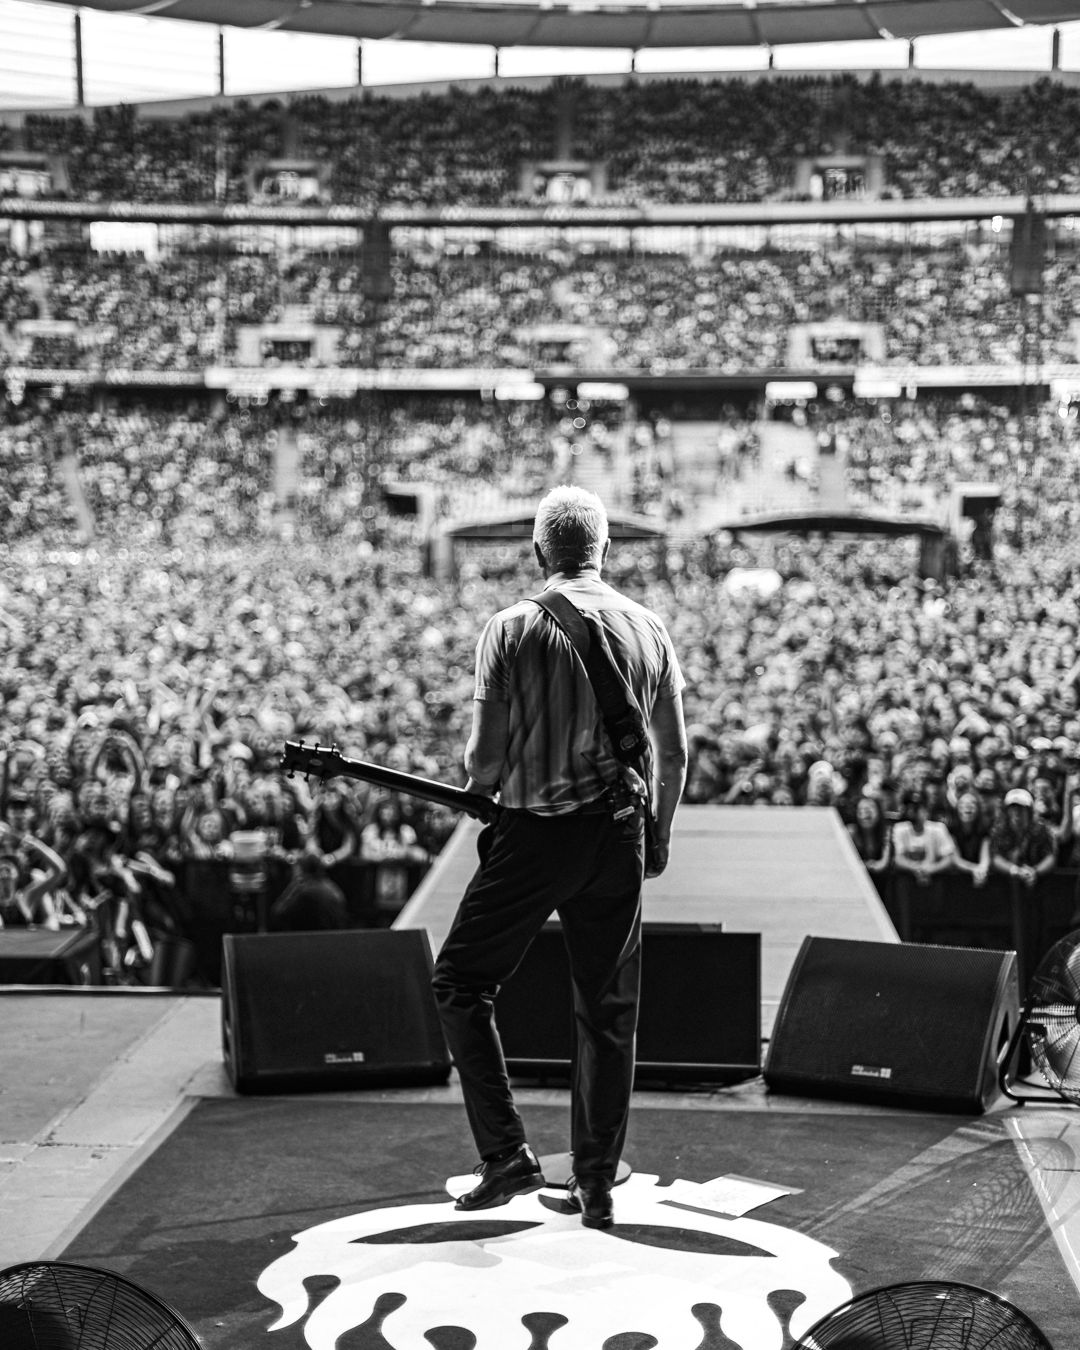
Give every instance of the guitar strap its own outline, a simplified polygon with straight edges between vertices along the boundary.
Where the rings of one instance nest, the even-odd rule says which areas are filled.
[[[595,693],[614,753],[619,760],[636,768],[646,759],[649,748],[647,732],[640,710],[617,671],[601,628],[594,635],[593,628],[569,598],[559,591],[548,591],[529,598],[549,615],[568,637],[582,661]]]

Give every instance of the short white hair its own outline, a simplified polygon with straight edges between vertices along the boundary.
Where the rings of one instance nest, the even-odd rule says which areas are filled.
[[[560,485],[547,493],[538,504],[534,525],[533,539],[550,571],[575,570],[585,566],[599,566],[609,537],[608,520],[604,504],[595,493],[574,485]]]

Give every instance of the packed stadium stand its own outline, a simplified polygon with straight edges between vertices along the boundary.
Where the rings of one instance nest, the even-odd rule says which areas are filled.
[[[1077,493],[1080,396],[1075,218],[1080,211],[1080,88],[1059,77],[1009,87],[918,79],[910,76],[493,81],[423,94],[237,100],[165,119],[149,107],[2,116],[0,162],[34,167],[0,203],[0,625],[9,657],[1,676],[3,922],[95,930],[107,983],[216,983],[221,928],[264,926],[304,857],[339,883],[350,924],[388,925],[455,826],[447,811],[353,786],[314,790],[277,769],[284,737],[334,740],[370,760],[460,784],[478,619],[531,584],[527,541],[505,528],[559,480],[595,486],[638,535],[613,551],[613,575],[665,617],[688,672],[689,802],[836,806],[903,936],[1008,945],[1014,888],[1037,885],[1046,900],[1034,952],[1071,923],[1080,861]],[[1037,826],[1025,847],[1054,853],[1054,872],[1030,883],[992,865],[1008,847],[1001,801],[1016,786],[1032,792]],[[928,819],[948,825],[954,847],[948,892],[897,846]]]

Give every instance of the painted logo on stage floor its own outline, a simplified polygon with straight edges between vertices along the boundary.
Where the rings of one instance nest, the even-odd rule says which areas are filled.
[[[659,1184],[656,1176],[634,1174],[616,1188],[616,1226],[605,1232],[588,1231],[555,1188],[516,1198],[498,1209],[457,1213],[449,1203],[408,1205],[358,1213],[315,1226],[295,1236],[293,1250],[271,1263],[258,1280],[259,1291],[283,1309],[270,1332],[301,1325],[310,1350],[334,1350],[341,1337],[349,1350],[651,1350],[780,1350],[792,1344],[823,1315],[851,1298],[853,1289],[831,1266],[836,1253],[805,1235],[759,1218],[746,1217],[746,1212],[779,1193],[763,1186],[761,1198],[739,1205],[742,1217],[716,1211],[721,1182]],[[319,1301],[304,1281],[338,1281]],[[476,1179],[459,1179],[462,1190]]]

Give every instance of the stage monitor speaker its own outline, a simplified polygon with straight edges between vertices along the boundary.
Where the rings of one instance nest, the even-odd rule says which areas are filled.
[[[981,1113],[997,1092],[997,1062],[1019,1020],[1019,986],[1016,953],[966,948],[807,937],[801,946],[781,999],[766,1059],[764,1082],[774,1091],[942,1111]]]
[[[20,984],[78,986],[101,985],[103,981],[100,945],[96,930],[82,928],[59,930],[9,928],[0,932],[0,984]]]
[[[637,1081],[732,1082],[758,1075],[761,1063],[760,934],[724,933],[720,925],[644,923],[642,935],[642,984],[637,1043]],[[559,922],[546,923],[510,980],[500,990],[496,1003],[496,1016],[509,1071],[519,1077],[544,1079],[569,1075],[573,1042],[572,998],[568,960]]]
[[[234,1088],[243,1093],[302,1091],[445,1082],[449,1076],[450,1062],[430,986],[432,959],[427,931],[390,929],[223,936],[222,1034],[225,1063]]]

